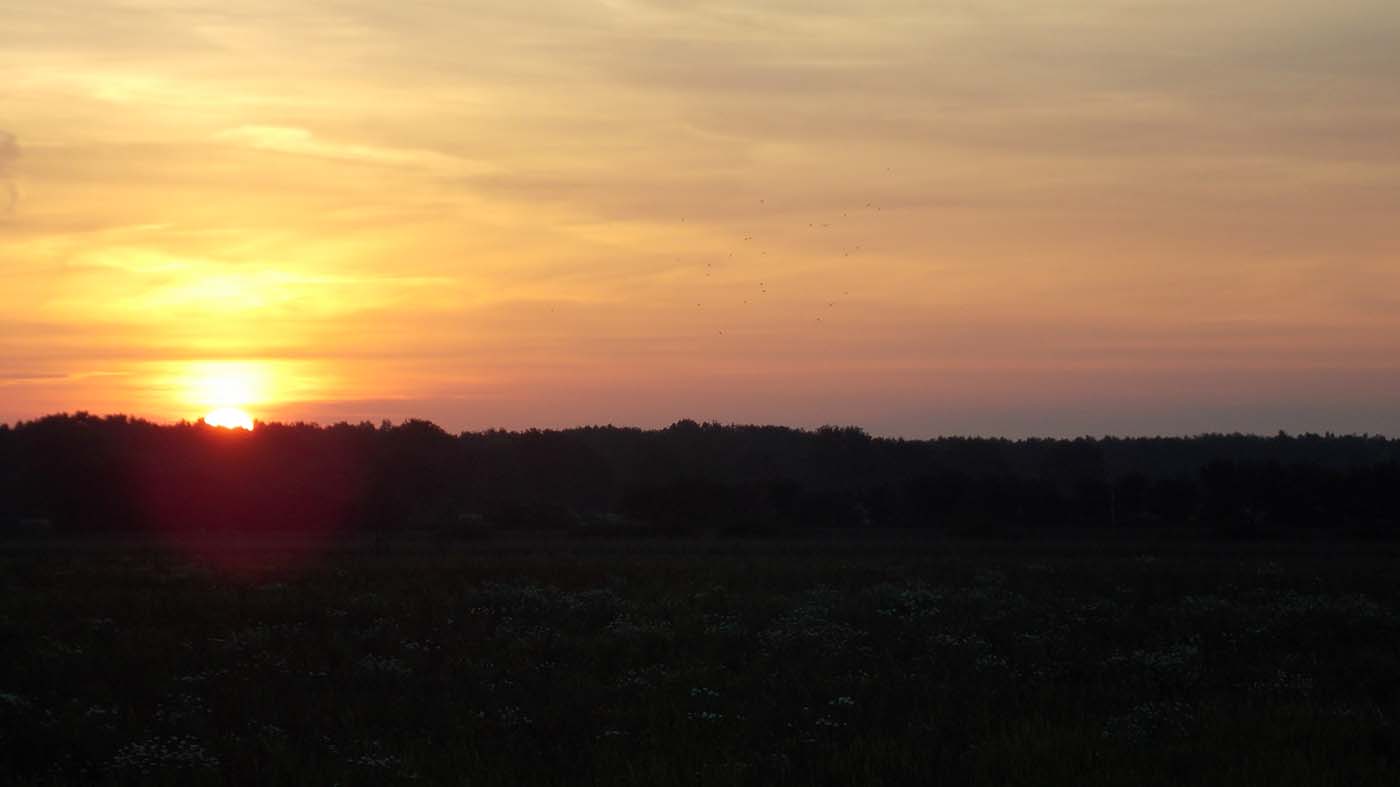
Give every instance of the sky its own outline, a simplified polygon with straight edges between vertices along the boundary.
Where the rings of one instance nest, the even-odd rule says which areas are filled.
[[[1400,433],[1400,3],[1389,0],[745,0],[502,0],[415,2],[400,0],[0,0],[0,422],[77,409],[174,421],[233,405],[263,420],[369,421],[429,418],[452,430],[608,424],[660,427],[680,419],[797,425],[852,424],[882,435],[1190,434],[1208,431]]]

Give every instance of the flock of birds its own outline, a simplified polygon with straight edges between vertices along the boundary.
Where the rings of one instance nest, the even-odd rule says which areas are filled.
[[[749,306],[769,295],[769,280],[756,280],[757,294],[742,299],[742,306]],[[847,258],[860,253],[864,248],[860,244],[843,249],[840,256]],[[815,230],[829,229],[834,225],[830,222],[808,222],[808,229]],[[716,269],[713,262],[705,262],[703,270],[704,278],[713,278]],[[839,301],[834,299],[824,301],[824,310],[834,309]],[[868,201],[864,206],[867,211],[879,212],[883,209]],[[755,241],[755,235],[747,234],[742,237],[742,243],[751,244]],[[757,256],[761,258],[768,255],[768,249],[757,249]],[[704,301],[696,301],[695,307],[702,310],[706,308]],[[824,317],[819,314],[812,319],[818,323],[824,322]],[[849,298],[850,290],[842,290],[841,298]],[[723,336],[727,332],[722,328],[716,328],[716,334]],[[727,254],[729,259],[733,260],[737,258],[736,253],[732,251]],[[842,218],[849,218],[849,212],[842,212]],[[766,205],[766,200],[760,198],[759,205]]]

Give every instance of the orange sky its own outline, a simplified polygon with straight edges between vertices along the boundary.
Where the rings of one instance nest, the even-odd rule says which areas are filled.
[[[801,425],[858,424],[882,434],[1048,434],[1306,430],[1400,432],[1400,5],[1390,0],[1063,0],[680,2],[645,0],[435,3],[340,0],[214,2],[170,0],[0,0],[0,422],[76,408],[176,420],[235,404],[264,419],[434,419],[451,429],[612,423],[654,426],[685,418]]]

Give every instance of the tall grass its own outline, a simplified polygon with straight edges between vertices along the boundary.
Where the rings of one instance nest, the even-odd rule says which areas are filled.
[[[10,784],[636,784],[1070,784],[1393,785],[1400,782],[1400,584],[1391,558],[1371,555],[1155,555],[815,547],[807,543],[799,556],[773,546],[708,554],[686,548],[450,549],[435,553],[330,554],[290,569],[229,575],[174,556],[144,551],[0,553],[0,779]]]

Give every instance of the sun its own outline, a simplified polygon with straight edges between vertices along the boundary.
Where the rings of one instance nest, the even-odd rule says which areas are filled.
[[[212,411],[204,416],[203,420],[207,425],[229,429],[242,429],[251,431],[254,427],[254,422],[250,415],[241,409],[233,407],[223,407]]]
[[[206,361],[182,364],[167,384],[179,393],[179,397],[192,413],[207,412],[201,420],[208,425],[233,430],[253,430],[256,424],[246,408],[264,405],[273,398],[272,375],[266,363],[255,361]]]

